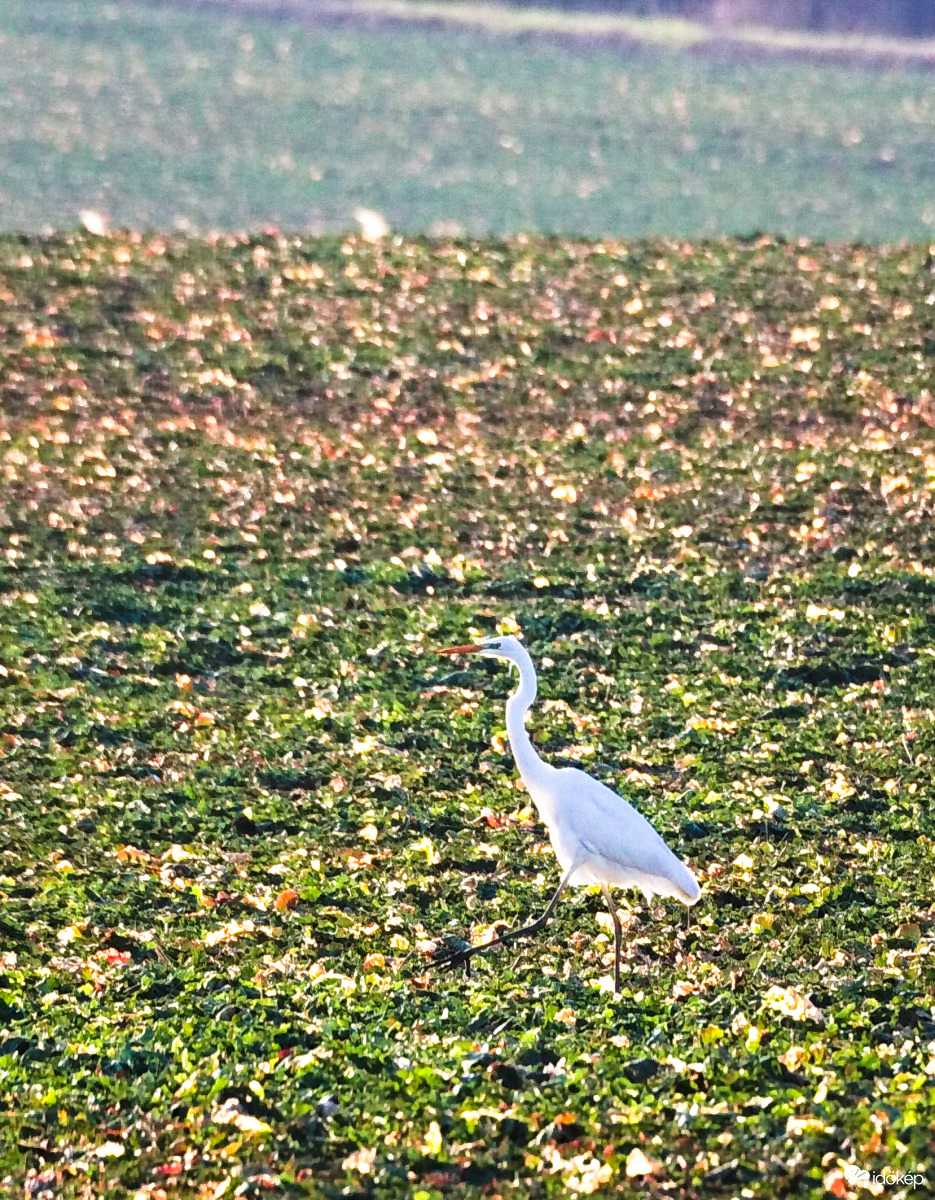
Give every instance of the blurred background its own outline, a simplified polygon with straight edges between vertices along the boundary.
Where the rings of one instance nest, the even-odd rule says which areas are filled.
[[[603,0],[552,0],[548,6],[570,9],[602,9],[608,11],[623,11],[643,15],[669,15],[737,25],[807,29],[815,31],[883,32],[901,36],[922,36],[935,34],[935,4],[930,0]]]
[[[781,233],[790,236],[883,241],[935,238],[935,0],[569,0],[562,4],[475,5],[443,0],[197,0],[4,0],[0,8],[0,229],[36,231],[78,226],[219,230],[277,228],[302,232],[344,230],[361,220],[407,232],[480,235],[533,231],[602,236]]]

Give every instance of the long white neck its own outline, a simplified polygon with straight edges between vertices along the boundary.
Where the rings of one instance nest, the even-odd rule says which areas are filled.
[[[519,672],[519,685],[506,702],[506,723],[508,736],[514,758],[521,776],[531,793],[548,769],[533,747],[525,723],[525,717],[536,696],[537,684],[535,668],[527,651],[521,645],[514,660]]]

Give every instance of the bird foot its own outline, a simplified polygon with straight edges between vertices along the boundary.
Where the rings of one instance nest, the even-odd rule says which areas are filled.
[[[551,913],[551,906],[545,915],[531,924],[517,929],[505,929],[491,940],[473,947],[459,938],[450,940],[457,942],[447,955],[441,955],[432,965],[441,970],[449,970],[469,961],[474,955],[497,947],[510,945],[516,938],[533,935],[541,931],[545,926]]]
[[[435,969],[446,971],[454,969],[464,964],[469,972],[471,959],[474,955],[508,943],[501,938],[475,946],[468,946],[452,950],[436,959],[432,965]]]

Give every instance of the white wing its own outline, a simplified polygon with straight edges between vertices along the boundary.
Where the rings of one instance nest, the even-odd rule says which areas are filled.
[[[559,862],[567,871],[574,863],[577,868],[570,882],[582,884],[600,882],[626,887],[638,887],[646,893],[672,896],[692,905],[700,898],[700,889],[692,872],[668,847],[650,823],[624,799],[596,779],[574,767],[550,770],[548,781],[543,780],[532,794],[548,827]]]

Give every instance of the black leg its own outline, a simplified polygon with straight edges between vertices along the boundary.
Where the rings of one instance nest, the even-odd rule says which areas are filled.
[[[513,939],[537,933],[546,925],[563,893],[574,868],[573,866],[565,874],[542,916],[527,926],[513,930],[507,930],[500,934],[490,942],[477,946],[455,951],[443,957],[433,965],[446,971],[462,964],[468,966],[471,958],[476,954],[510,943]]]
[[[615,938],[614,939],[615,956],[614,971],[614,994],[618,994],[620,990],[620,968],[621,958],[622,928],[610,890],[606,884],[601,884],[602,891],[613,921]]]

